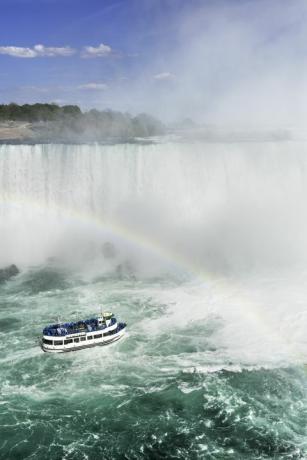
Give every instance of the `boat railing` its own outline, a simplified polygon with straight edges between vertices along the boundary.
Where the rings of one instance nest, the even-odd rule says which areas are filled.
[[[75,323],[71,322],[71,323],[56,324],[48,326],[43,330],[43,335],[48,336],[63,336],[75,334],[85,332],[93,332],[105,329],[106,328],[112,326],[116,323],[116,318],[113,317],[109,326],[104,323],[104,324],[99,325],[97,320],[95,318],[88,320],[83,321],[79,321]]]

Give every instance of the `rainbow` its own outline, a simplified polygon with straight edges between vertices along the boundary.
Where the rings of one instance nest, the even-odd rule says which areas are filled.
[[[61,206],[53,204],[47,207],[44,203],[23,197],[5,194],[0,197],[0,208],[22,208],[29,207],[33,211],[48,213],[64,217],[64,219],[74,223],[81,223],[92,227],[100,231],[104,231],[156,256],[157,256],[163,261],[183,272],[188,274],[199,283],[208,285],[212,285],[219,290],[220,294],[227,296],[231,292],[235,292],[237,304],[241,306],[240,310],[240,314],[244,315],[245,319],[265,335],[284,346],[286,340],[276,328],[272,320],[266,312],[262,305],[252,299],[241,284],[236,280],[223,277],[218,277],[206,270],[198,264],[196,264],[182,255],[161,244],[161,242],[148,237],[145,233],[138,232],[109,219],[105,220],[92,214],[71,209]]]

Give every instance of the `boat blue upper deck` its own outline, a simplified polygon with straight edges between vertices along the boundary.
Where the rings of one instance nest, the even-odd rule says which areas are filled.
[[[107,327],[106,323],[99,324],[98,318],[93,318],[79,321],[75,322],[59,323],[57,324],[49,325],[43,329],[43,335],[48,336],[62,336],[79,333],[86,332],[92,332],[102,330],[106,328],[116,324],[116,318],[112,317],[110,320],[110,323]]]

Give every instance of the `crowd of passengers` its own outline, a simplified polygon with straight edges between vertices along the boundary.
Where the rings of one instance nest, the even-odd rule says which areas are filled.
[[[43,335],[52,336],[62,336],[86,331],[90,332],[92,331],[104,329],[106,326],[106,324],[99,325],[98,320],[95,318],[82,321],[51,325],[46,327],[43,331]],[[116,319],[112,317],[110,326],[116,324]]]

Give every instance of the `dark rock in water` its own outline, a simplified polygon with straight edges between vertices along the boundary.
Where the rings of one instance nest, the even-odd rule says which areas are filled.
[[[53,256],[47,258],[47,263],[50,264],[54,264],[58,262],[58,258]]]
[[[128,261],[126,261],[116,266],[116,273],[119,279],[125,279],[136,280],[135,273],[134,275],[134,270],[132,264]]]
[[[110,242],[105,242],[102,247],[102,251],[104,258],[108,259],[112,259],[116,257],[117,253],[115,246]]]
[[[0,283],[4,282],[15,276],[20,273],[20,272],[16,265],[14,264],[11,265],[2,269],[0,269]]]
[[[42,292],[49,292],[53,291],[64,290],[68,288],[69,284],[67,280],[67,272],[59,267],[50,265],[43,268],[33,269],[27,272],[22,281],[19,287],[25,293],[29,295],[38,294]]]

